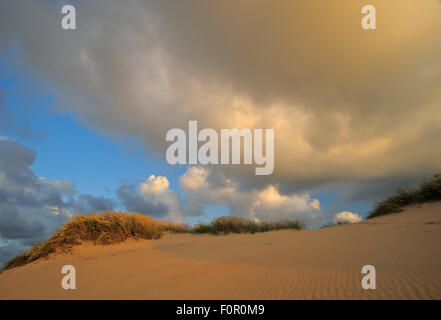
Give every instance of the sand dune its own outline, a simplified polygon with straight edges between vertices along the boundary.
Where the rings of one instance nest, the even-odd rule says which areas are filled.
[[[409,207],[403,212],[373,219],[356,224],[344,225],[318,230],[288,231],[278,231],[256,234],[239,234],[223,236],[180,234],[166,236],[161,240],[128,241],[119,245],[104,246],[82,245],[75,248],[73,253],[53,255],[49,258],[3,272],[0,276],[0,299],[331,299],[441,299],[441,203],[432,203],[417,207]],[[375,266],[377,274],[377,290],[363,290],[361,286],[361,267],[368,264]],[[77,273],[77,290],[63,290],[60,285],[62,277],[61,268],[67,264],[75,266]]]

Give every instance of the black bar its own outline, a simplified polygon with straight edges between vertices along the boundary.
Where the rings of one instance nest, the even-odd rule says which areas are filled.
[[[131,301],[124,300],[110,301],[105,300],[87,301],[33,301],[0,301],[0,309],[6,317],[8,308],[14,314],[43,317],[54,316],[58,319],[68,316],[81,319],[87,317],[96,316],[102,319],[106,316],[120,316],[124,319],[131,319],[131,314],[137,314],[136,319],[295,319],[301,316],[315,317],[320,316],[356,319],[361,316],[366,317],[383,317],[389,315],[395,318],[402,315],[407,317],[416,316],[420,318],[423,315],[436,314],[441,306],[441,300],[431,301],[401,300],[397,301],[381,300],[372,301],[348,300],[320,300],[316,301],[304,300],[191,300],[153,300],[143,301],[139,300]],[[208,316],[205,312],[209,307]]]

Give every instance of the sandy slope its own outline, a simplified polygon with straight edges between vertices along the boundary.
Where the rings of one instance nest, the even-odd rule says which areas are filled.
[[[292,231],[278,231],[251,235],[247,234],[222,236],[200,235],[171,235],[156,241],[130,241],[123,244],[108,246],[83,245],[76,248],[73,254],[59,255],[21,267],[0,274],[0,298],[61,299],[117,299],[301,299],[381,299],[385,298],[402,299],[441,299],[441,202],[417,207],[410,207],[403,212],[351,225],[344,225],[320,230]],[[361,289],[361,267],[366,264],[375,265],[377,273],[377,289],[368,291]],[[61,267],[67,264],[75,265],[77,272],[77,290],[62,290],[60,283],[62,278]]]

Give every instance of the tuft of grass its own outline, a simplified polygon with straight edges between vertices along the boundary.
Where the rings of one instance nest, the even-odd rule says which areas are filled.
[[[34,246],[23,254],[15,257],[5,263],[3,270],[23,265],[47,256],[52,253],[59,251],[65,252],[70,250],[73,246],[81,243],[81,241],[89,241],[98,244],[104,245],[122,242],[129,238],[140,239],[158,239],[162,232],[178,233],[183,232],[188,232],[187,226],[170,222],[158,222],[154,218],[135,213],[130,214],[119,212],[103,212],[102,214],[88,215],[77,214],[73,219],[68,221],[53,235],[47,240]]]
[[[377,202],[375,206],[368,216],[367,219],[388,214],[400,212],[405,206],[413,204],[419,204],[427,202],[440,201],[441,199],[441,174],[437,174],[432,177],[424,180],[417,188],[400,188],[393,194]]]
[[[224,217],[214,218],[209,224],[199,223],[193,227],[192,232],[197,234],[206,233],[216,234],[243,233],[249,233],[264,232],[273,230],[290,229],[300,230],[304,228],[304,225],[295,220],[285,220],[274,222],[257,222],[237,217],[228,216]]]

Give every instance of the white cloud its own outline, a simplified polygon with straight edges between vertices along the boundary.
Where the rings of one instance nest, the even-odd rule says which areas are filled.
[[[204,207],[210,204],[222,204],[228,206],[231,214],[251,219],[267,220],[292,219],[298,219],[305,223],[314,223],[321,218],[321,211],[319,199],[311,199],[309,195],[292,193],[287,195],[281,194],[275,185],[267,185],[260,189],[242,190],[238,182],[225,177],[222,173],[217,173],[217,175],[211,176],[212,172],[206,167],[191,167],[180,179],[181,186],[186,193],[185,203],[187,210],[194,214],[201,213]]]
[[[167,213],[163,218],[176,221],[182,221],[182,214],[180,208],[180,200],[179,196],[177,192],[169,188],[170,184],[167,178],[163,176],[158,176],[152,175],[147,179],[140,183],[139,190],[139,195],[148,203],[152,204],[156,206],[163,206],[167,208]]]
[[[224,205],[228,207],[230,215],[243,217],[249,219],[255,219],[266,221],[285,219],[297,219],[306,224],[315,224],[320,222],[324,217],[322,213],[319,200],[311,198],[308,194],[300,193],[282,194],[275,185],[268,185],[248,190],[243,190],[237,180],[228,178],[221,172],[213,172],[207,167],[196,167],[191,167],[180,177],[179,182],[185,196],[181,198],[177,192],[171,189],[167,177],[151,175],[148,179],[141,182],[136,186],[122,186],[117,190],[117,194],[128,210],[134,211],[168,220],[182,221],[189,217],[202,215],[207,207],[214,205]]]
[[[335,215],[334,220],[335,223],[353,223],[360,222],[362,219],[358,214],[347,211],[343,211],[345,212],[341,212]]]
[[[181,175],[180,182],[181,186],[186,190],[192,191],[200,189],[208,186],[206,182],[206,179],[208,174],[207,170],[199,167],[192,167],[187,170],[187,171],[182,177]]]
[[[155,175],[151,175],[147,180],[143,181],[140,185],[140,192],[141,194],[150,195],[157,195],[167,191],[169,188],[169,182],[167,178],[162,176],[155,177]]]

